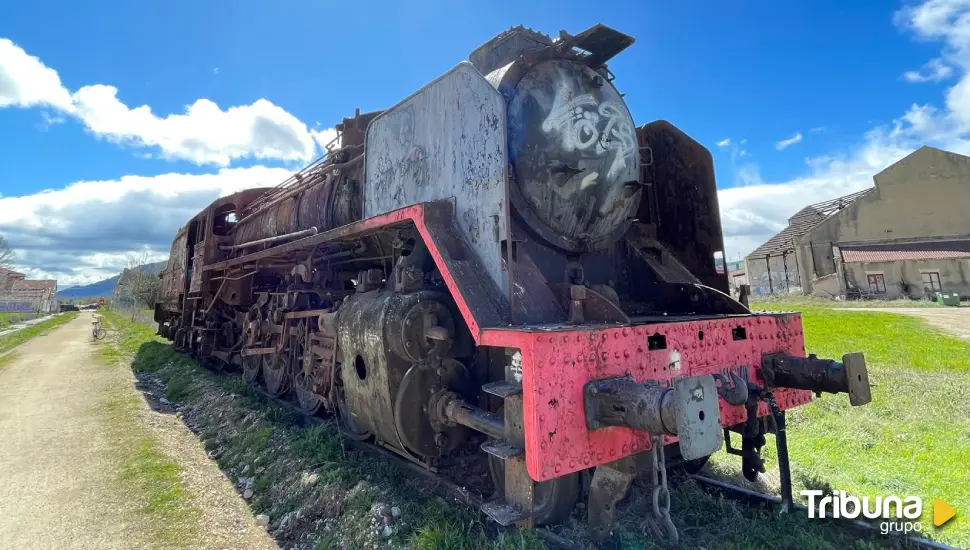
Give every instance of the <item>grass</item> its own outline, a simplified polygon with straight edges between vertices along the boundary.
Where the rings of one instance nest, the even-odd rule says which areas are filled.
[[[829,487],[859,496],[920,496],[923,500],[923,535],[959,547],[970,547],[970,481],[967,476],[970,463],[970,344],[926,324],[923,320],[905,315],[864,311],[837,311],[811,303],[793,309],[790,302],[758,304],[754,307],[783,310],[801,309],[808,351],[821,357],[840,358],[843,353],[862,350],[866,355],[874,401],[864,407],[850,408],[846,396],[826,396],[812,404],[792,411],[789,416],[789,444],[797,490],[801,487]],[[941,528],[932,528],[932,501],[940,497],[964,513]],[[737,462],[719,453],[717,464],[735,466]],[[774,458],[774,448],[768,448],[770,458]]]
[[[191,505],[190,498],[182,483],[180,466],[160,451],[156,442],[147,429],[142,426],[140,416],[142,406],[139,397],[127,388],[119,386],[113,389],[111,398],[103,408],[116,453],[121,457],[121,481],[138,504],[138,511],[145,516],[154,543],[162,547],[188,547],[198,540],[199,530],[197,523],[198,511]]]
[[[950,307],[928,300],[895,299],[889,300],[858,300],[834,301],[829,299],[798,295],[768,295],[764,296],[752,295],[750,299],[751,308],[755,310],[761,309],[774,310],[796,310],[820,308],[830,309],[835,308],[937,308]]]
[[[19,355],[15,352],[10,352],[0,356],[0,369],[1,369],[8,364],[12,363]]]
[[[180,466],[161,451],[149,429],[143,423],[141,418],[142,400],[126,386],[119,385],[109,390],[110,397],[103,408],[109,435],[121,460],[121,480],[124,486],[138,503],[138,510],[147,519],[146,523],[152,536],[152,546],[178,548],[192,546],[199,541],[198,509],[194,508],[182,482]],[[131,353],[133,339],[122,338],[118,341],[106,340],[101,347],[102,356],[116,363],[134,357]],[[110,313],[105,316],[106,321],[116,329],[124,323]]]
[[[78,316],[80,312],[69,312],[55,316],[36,324],[0,338],[0,355],[12,349],[37,336],[44,334],[57,327],[69,322]]]

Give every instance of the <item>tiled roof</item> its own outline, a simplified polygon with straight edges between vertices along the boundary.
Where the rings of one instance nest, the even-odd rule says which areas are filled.
[[[0,289],[0,301],[38,300],[44,299],[50,295],[47,288],[36,289],[30,288],[14,288],[12,289],[4,290]]]
[[[954,240],[928,242],[888,244],[877,244],[846,246],[840,246],[843,262],[888,262],[893,261],[947,259],[970,258],[970,239]]]
[[[793,242],[821,223],[856,200],[874,189],[870,188],[865,190],[834,199],[807,206],[799,211],[789,219],[789,223],[787,227],[750,253],[747,257],[763,258],[769,255],[780,255],[787,252],[793,252],[794,248]]]
[[[15,289],[52,289],[56,288],[56,280],[23,280],[21,281],[15,281],[11,287]]]
[[[5,268],[0,267],[0,275],[13,275],[24,276],[24,274]]]

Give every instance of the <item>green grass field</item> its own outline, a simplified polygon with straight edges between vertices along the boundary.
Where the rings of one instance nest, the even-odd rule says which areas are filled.
[[[18,322],[35,318],[40,314],[34,313],[0,313],[0,330],[4,329]]]
[[[794,304],[790,301],[752,303],[753,309],[802,310],[807,350],[820,356],[838,359],[845,352],[862,351],[866,355],[874,401],[863,407],[851,408],[846,397],[827,395],[789,414],[789,443],[797,490],[804,487],[829,487],[859,496],[920,496],[924,501],[923,535],[959,547],[970,547],[970,423],[970,343],[931,327],[916,317],[888,313],[864,311],[836,311],[815,302]],[[932,501],[940,497],[958,510],[957,517],[939,529],[932,527]],[[717,466],[737,464],[722,453],[717,456]]]

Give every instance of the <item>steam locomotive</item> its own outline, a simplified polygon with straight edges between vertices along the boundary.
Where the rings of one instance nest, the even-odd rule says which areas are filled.
[[[215,369],[240,369],[245,379],[274,396],[291,395],[306,414],[335,414],[348,438],[370,440],[424,465],[476,444],[487,456],[498,495],[482,509],[499,523],[529,526],[563,520],[587,490],[590,531],[599,538],[608,534],[616,506],[638,474],[649,473],[656,490],[666,492],[665,466],[696,468],[723,445],[741,457],[746,477],[765,471],[760,453],[767,432],[776,432],[782,464],[782,490],[791,501],[783,411],[810,402],[813,392],[847,393],[855,406],[871,400],[863,355],[850,353],[838,361],[807,357],[798,313],[754,313],[728,294],[727,278],[715,261],[724,248],[710,151],[664,120],[637,127],[606,63],[635,40],[601,24],[577,34],[551,37],[520,27],[498,34],[461,63],[392,108],[345,118],[324,156],[276,187],[251,189],[220,198],[190,220],[175,236],[155,313],[159,333]],[[663,504],[650,519],[664,538],[677,537]],[[731,434],[741,437],[740,450],[730,446]]]

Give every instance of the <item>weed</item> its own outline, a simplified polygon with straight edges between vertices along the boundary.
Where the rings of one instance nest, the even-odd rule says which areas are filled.
[[[0,356],[0,370],[6,365],[11,363],[16,360],[19,354],[15,352],[9,352]]]
[[[190,385],[192,381],[191,377],[184,373],[177,373],[167,380],[165,395],[168,400],[178,402],[184,400],[190,391]]]
[[[192,507],[181,480],[181,467],[160,451],[151,435],[141,424],[138,418],[140,402],[136,395],[126,394],[125,388],[119,388],[111,392],[115,396],[102,406],[115,448],[122,458],[121,480],[140,502],[140,511],[148,517],[148,523],[154,538],[168,546],[179,547],[192,544],[198,537],[197,510]]]
[[[338,461],[343,457],[342,446],[340,435],[331,424],[320,424],[305,428],[297,428],[291,431],[292,437],[290,444],[290,448],[294,455],[309,462],[321,464]]]

